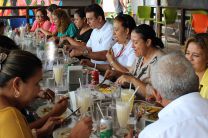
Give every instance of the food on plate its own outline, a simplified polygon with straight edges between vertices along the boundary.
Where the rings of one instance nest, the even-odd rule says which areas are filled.
[[[43,114],[45,114],[49,113],[52,109],[52,107],[46,107],[41,110]]]
[[[53,134],[53,138],[68,138],[71,132],[71,128],[67,128],[69,127],[65,128],[60,128],[54,131]]]
[[[154,121],[158,119],[158,113],[162,108],[163,107],[158,107],[145,102],[141,102],[143,103],[139,103],[138,106],[138,112],[137,110],[138,116],[139,118],[143,116],[145,116],[145,118],[150,120],[154,120]]]
[[[44,116],[53,110],[53,104],[47,104],[40,106],[36,111],[36,112],[39,117],[43,117]],[[65,112],[60,116],[61,118],[65,118],[71,114],[71,111],[67,108]]]
[[[139,110],[142,111],[144,111],[149,114],[153,113],[158,112],[161,110],[161,107],[158,107],[146,104],[147,103],[141,103],[139,106]]]
[[[110,86],[111,85],[103,84],[99,86],[98,85],[98,90],[103,93],[108,94],[112,93],[112,90]]]
[[[70,134],[71,130],[72,129],[68,129],[64,130],[64,131],[60,133],[60,137],[58,138],[68,138]]]
[[[156,121],[158,118],[158,112],[154,112],[156,113],[152,113],[148,115],[146,115],[147,119]]]

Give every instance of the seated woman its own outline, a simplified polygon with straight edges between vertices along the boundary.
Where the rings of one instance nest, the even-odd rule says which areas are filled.
[[[133,71],[128,75],[123,75],[117,79],[117,82],[120,84],[130,83],[132,84],[137,88],[139,87],[138,91],[141,96],[146,97],[146,88],[147,84],[150,84],[151,86],[150,77],[151,65],[157,62],[158,58],[164,54],[162,50],[161,52],[161,48],[164,48],[164,46],[161,40],[162,39],[157,38],[155,32],[151,26],[145,24],[141,24],[134,29],[131,34],[131,39],[133,43],[133,48],[137,57],[137,63],[136,63]]]
[[[2,35],[0,35],[0,51],[6,52],[11,50],[15,50],[19,49],[19,48],[14,41],[10,38],[6,36]]]
[[[52,5],[48,6],[47,11],[47,16],[49,17],[51,24],[50,28],[48,29],[50,30],[46,30],[41,28],[38,30],[40,31],[46,35],[47,36],[56,36],[57,34],[57,29],[56,25],[55,25],[52,17],[52,13],[57,9],[58,9],[58,6],[55,4],[50,4]]]
[[[127,73],[131,69],[136,58],[134,51],[132,47],[132,41],[130,40],[130,36],[132,31],[136,26],[136,24],[133,18],[129,15],[123,14],[119,14],[114,20],[114,25],[113,23],[114,28],[114,32],[113,32],[115,40],[117,41],[107,53],[106,55],[107,59],[110,64],[102,64],[96,65],[96,68],[101,71],[105,71],[110,68],[114,68],[113,69],[123,73]],[[94,63],[93,63],[88,60],[82,60],[81,63],[88,66],[93,67],[95,66]]]
[[[37,8],[35,15],[36,19],[33,24],[32,28],[29,30],[32,32],[39,31],[39,29],[48,30],[49,30],[49,29],[51,25],[50,21],[48,20],[47,11],[43,8],[39,8],[38,10]]]
[[[84,9],[78,9],[80,10],[76,10],[74,16],[74,22],[77,28],[78,28],[78,32],[74,39],[70,37],[63,37],[62,36],[61,41],[67,40],[70,44],[70,45],[77,46],[85,46],[90,37],[90,36],[92,32],[92,30],[87,23],[87,21]]]
[[[52,109],[49,113],[42,117],[38,119],[35,119],[33,114],[27,110],[27,107],[23,109],[21,109],[21,112],[26,118],[29,123],[30,128],[32,129],[36,129],[38,132],[38,136],[41,136],[46,135],[51,133],[45,131],[47,131],[47,128],[44,128],[45,129],[44,132],[42,127],[43,127],[49,118],[53,116],[58,116],[62,114],[66,109],[68,105],[68,101],[63,99],[60,99],[62,100],[56,103],[55,103]],[[9,38],[3,35],[0,35],[0,51],[3,53],[8,53],[13,50],[19,50],[19,48],[12,39]],[[41,98],[50,100],[54,100],[55,93],[52,91],[48,89],[44,90],[42,90],[38,93],[37,98]],[[47,126],[49,129],[51,125],[54,125],[52,124]]]
[[[195,71],[195,72],[199,78],[200,84],[199,89],[200,87],[200,92],[201,96],[208,99],[208,35],[207,33],[204,33],[200,34],[196,34],[195,36],[188,39],[185,45],[185,53],[186,57],[191,63],[192,64]]]
[[[57,37],[64,37],[64,36],[73,38],[75,37],[77,33],[77,29],[74,23],[70,21],[70,20],[67,14],[64,10],[60,9],[55,10],[52,14],[52,17],[55,25],[56,25],[58,30],[58,34]],[[57,39],[56,36],[55,39]]]
[[[18,50],[14,50],[9,53],[3,53],[0,51],[0,81],[0,127],[1,125],[0,137],[17,138],[33,138],[32,132],[28,124],[23,116],[20,111],[23,108],[35,99],[40,91],[40,87],[39,83],[42,78],[42,63],[37,57],[30,53],[25,51]],[[90,135],[92,123],[89,118],[84,118],[86,119],[80,121],[71,132],[70,137],[75,137],[79,138]],[[51,132],[53,130],[54,126],[61,123],[61,117],[50,117],[44,126],[43,126],[41,131]],[[39,135],[40,131],[32,131]],[[45,135],[41,137],[46,137]],[[12,129],[12,134],[11,132]]]

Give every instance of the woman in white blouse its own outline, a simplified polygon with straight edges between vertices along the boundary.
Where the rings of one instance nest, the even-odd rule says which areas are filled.
[[[97,65],[96,64],[96,68],[101,71],[105,71],[112,68],[119,71],[124,73],[129,72],[129,69],[131,69],[136,58],[134,51],[132,47],[132,42],[130,39],[131,32],[136,26],[136,24],[134,20],[131,16],[124,14],[120,14],[114,19],[114,23],[113,25],[114,27],[113,34],[116,41],[116,43],[110,49],[106,54],[107,60],[110,63],[108,64],[101,64]],[[81,64],[86,65],[91,67],[95,67],[94,63],[93,63],[88,60],[82,60]]]

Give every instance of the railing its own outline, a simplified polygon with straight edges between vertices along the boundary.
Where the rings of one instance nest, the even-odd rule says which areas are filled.
[[[180,38],[180,44],[184,44],[185,40],[186,40],[185,33],[186,27],[185,27],[187,12],[190,11],[197,11],[199,10],[208,11],[208,8],[203,8],[205,9],[201,8],[200,9],[198,8],[193,8],[185,7],[181,7],[165,6],[152,6],[150,7],[158,9],[155,11],[157,11],[156,13],[157,21],[161,21],[162,19],[162,9],[165,8],[175,8],[179,10],[180,12],[180,35],[181,33]],[[161,36],[161,32],[162,28],[160,24],[158,24],[157,27],[157,32],[158,36]]]
[[[16,7],[12,6],[6,6],[4,7],[0,7],[0,10],[26,10],[26,15],[21,16],[17,15],[5,16],[0,16],[0,19],[4,19],[19,18],[25,18],[27,19],[27,23],[29,23],[29,19],[34,17],[35,16],[30,16],[29,14],[29,10],[34,10],[42,7],[47,8],[47,6],[20,6],[18,7],[14,6]],[[59,8],[67,10],[69,15],[71,16],[73,14],[72,10],[79,9],[79,8],[83,8],[85,6],[59,6]]]

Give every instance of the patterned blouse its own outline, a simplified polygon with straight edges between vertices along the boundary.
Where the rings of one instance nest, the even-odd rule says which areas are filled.
[[[156,52],[152,58],[151,59],[151,60],[144,64],[143,63],[144,59],[145,58],[141,57],[138,58],[133,71],[132,74],[134,76],[139,79],[145,83],[150,83],[151,85],[150,80],[151,66],[158,61],[158,58],[163,55],[164,55],[164,52],[160,51]]]

